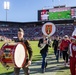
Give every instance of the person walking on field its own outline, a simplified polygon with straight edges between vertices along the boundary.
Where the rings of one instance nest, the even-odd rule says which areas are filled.
[[[67,52],[69,47],[69,45],[71,41],[70,41],[68,36],[66,35],[65,34],[64,39],[63,38],[60,44],[60,50],[61,50],[63,54],[64,64],[65,66],[69,66],[68,63],[68,59],[69,57]]]
[[[56,36],[54,40],[53,41],[52,48],[53,46],[54,52],[54,53],[56,57],[57,63],[59,60],[58,59],[59,51],[58,47],[59,43],[59,36]]]
[[[28,54],[27,52],[28,57],[26,58],[26,62],[24,66],[22,68],[24,72],[24,75],[29,75],[29,68],[28,68],[30,64],[31,66],[32,56],[33,52],[31,47],[27,39],[26,41],[23,36],[24,36],[24,32],[22,28],[19,28],[18,33],[18,38],[14,41],[17,42],[21,42],[25,44],[27,49]],[[20,69],[20,68],[15,67],[14,70],[14,75],[19,75]]]
[[[42,57],[42,66],[41,64],[42,73],[44,73],[47,66],[47,63],[46,58],[48,51],[48,47],[50,46],[48,38],[47,39],[45,35],[42,36],[44,37],[40,39],[38,43],[38,47],[40,48],[40,53]]]

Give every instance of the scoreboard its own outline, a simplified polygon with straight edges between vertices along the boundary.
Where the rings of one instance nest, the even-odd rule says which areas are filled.
[[[76,18],[76,8],[71,8],[71,16],[72,18]]]
[[[59,7],[61,8],[54,8],[48,9],[38,10],[38,20],[42,20],[40,21],[45,20],[65,20],[68,19],[66,20],[76,18],[76,7],[72,8],[74,7],[61,7],[63,8]]]
[[[70,8],[57,8],[53,9],[50,9],[49,12],[49,18],[48,16],[49,20],[53,20],[66,19],[70,19],[71,17]]]

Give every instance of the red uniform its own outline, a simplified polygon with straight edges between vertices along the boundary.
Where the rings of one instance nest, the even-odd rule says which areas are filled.
[[[72,43],[71,45],[70,43],[70,67],[71,75],[76,75],[75,71],[76,63],[76,43]]]
[[[67,48],[69,46],[70,42],[70,40],[62,40],[61,44],[60,45],[60,50],[62,50],[62,51],[66,49],[64,48]]]

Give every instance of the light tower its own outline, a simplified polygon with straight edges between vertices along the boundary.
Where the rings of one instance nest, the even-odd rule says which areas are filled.
[[[8,15],[7,11],[9,10],[10,6],[10,2],[8,1],[4,1],[4,8],[6,11],[6,23],[7,21],[7,13]]]

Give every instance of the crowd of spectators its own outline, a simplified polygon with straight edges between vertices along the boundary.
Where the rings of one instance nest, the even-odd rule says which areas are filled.
[[[41,38],[42,34],[42,26],[41,25],[37,26],[39,25],[35,26],[33,26],[29,27],[31,26],[27,27],[27,25],[25,28],[24,24],[22,27],[24,31],[25,35],[24,37],[27,39],[32,40],[36,40],[40,38]],[[12,39],[14,38],[12,37],[17,37],[17,32],[19,27],[15,26],[3,26],[5,27],[0,26],[0,35],[1,37],[6,37]],[[74,31],[75,25],[56,25],[56,31],[54,35],[52,36],[60,35],[58,36],[62,36],[66,35],[71,36],[73,31]],[[2,39],[3,39],[4,38],[2,38]]]
[[[9,42],[13,40],[10,38],[5,37],[7,36],[0,36],[0,41],[5,41],[5,42],[9,41]]]

